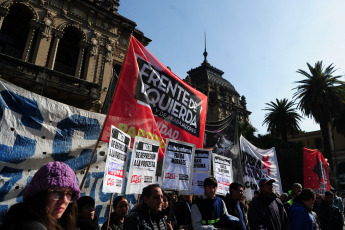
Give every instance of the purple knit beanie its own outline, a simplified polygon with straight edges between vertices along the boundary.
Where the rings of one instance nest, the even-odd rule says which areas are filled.
[[[77,200],[80,196],[80,191],[76,177],[74,171],[66,164],[61,162],[55,161],[57,162],[50,162],[42,166],[35,174],[29,184],[24,191],[23,196],[24,201],[30,197],[38,193],[39,192],[44,191],[48,189],[61,188],[67,188],[73,191]]]

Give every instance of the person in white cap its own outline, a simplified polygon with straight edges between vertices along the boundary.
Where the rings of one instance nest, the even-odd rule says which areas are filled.
[[[288,221],[287,214],[282,203],[273,190],[273,184],[276,180],[266,177],[259,181],[260,192],[259,196],[255,199],[253,199],[250,205],[248,213],[248,217],[250,228],[251,229],[284,230],[288,230]]]

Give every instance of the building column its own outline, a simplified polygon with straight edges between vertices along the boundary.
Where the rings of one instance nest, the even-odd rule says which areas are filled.
[[[63,32],[61,31],[55,31],[55,36],[52,47],[51,53],[49,58],[47,67],[53,70],[55,65],[55,63],[59,42],[63,35]]]
[[[99,47],[98,55],[96,61],[95,69],[95,73],[93,81],[95,83],[100,83],[98,84],[102,85],[102,80],[104,72],[105,55],[106,53],[104,45]]]
[[[104,90],[104,89],[109,87],[111,80],[113,76],[113,55],[114,49],[112,45],[108,44],[106,46],[106,55],[105,60],[103,64],[103,75],[101,85],[100,100],[102,103],[103,104],[105,100],[107,94],[107,90]]]
[[[80,47],[78,58],[78,59],[75,72],[74,76],[78,78],[82,77],[80,76],[82,68],[83,61],[85,57],[84,56],[85,50],[88,45],[86,42],[82,41],[81,41],[79,45]]]
[[[95,37],[94,36],[91,40],[91,49],[89,49],[88,56],[88,62],[86,66],[86,81],[91,82],[95,82],[95,78],[97,66],[97,62],[99,54],[99,38]]]
[[[36,65],[42,66],[46,66],[49,52],[50,45],[52,41],[52,37],[50,32],[51,28],[46,25],[45,24],[43,28],[42,26],[37,39],[37,43],[35,47],[35,51],[34,51],[32,63]]]
[[[29,58],[30,53],[32,46],[32,44],[34,37],[36,29],[37,31],[38,25],[36,22],[32,21],[31,21],[30,25],[30,29],[28,34],[25,47],[23,52],[22,59],[23,61],[27,62]]]

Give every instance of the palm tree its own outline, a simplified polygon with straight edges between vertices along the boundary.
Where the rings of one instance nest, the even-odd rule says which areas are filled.
[[[300,129],[299,123],[303,117],[297,113],[294,107],[294,103],[291,101],[287,101],[289,100],[285,98],[281,100],[277,99],[276,98],[276,102],[271,101],[270,103],[266,103],[267,107],[263,110],[270,111],[265,116],[263,123],[268,125],[267,131],[270,131],[272,135],[280,136],[282,140],[287,141],[287,135],[290,134],[294,135],[298,133]]]
[[[299,99],[298,108],[301,109],[302,113],[308,117],[313,117],[320,127],[323,138],[325,156],[327,157],[331,166],[332,164],[332,159],[328,126],[338,114],[338,113],[343,106],[345,97],[344,95],[345,83],[338,79],[342,76],[332,76],[335,71],[333,64],[329,65],[328,67],[324,68],[322,61],[318,61],[313,68],[309,63],[307,63],[310,73],[300,69],[296,72],[305,76],[305,79],[294,82],[300,84],[293,89],[297,90],[294,94],[294,99]]]

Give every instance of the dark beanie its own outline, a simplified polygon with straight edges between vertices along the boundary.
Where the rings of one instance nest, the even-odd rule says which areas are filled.
[[[61,162],[55,161],[57,162],[50,162],[42,166],[35,174],[29,184],[24,191],[23,196],[24,201],[36,194],[40,192],[45,191],[48,189],[61,188],[67,188],[72,190],[77,200],[80,195],[80,191],[75,173],[67,164]]]

